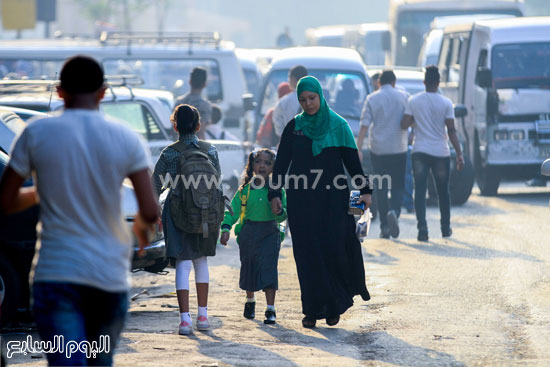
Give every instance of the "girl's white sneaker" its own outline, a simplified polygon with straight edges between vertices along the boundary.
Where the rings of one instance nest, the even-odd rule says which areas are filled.
[[[197,330],[202,331],[206,331],[210,329],[210,325],[207,317],[205,316],[199,316],[196,322],[196,324]]]
[[[182,321],[179,326],[179,334],[182,335],[188,335],[193,334],[193,329],[192,324],[189,323],[185,321]]]

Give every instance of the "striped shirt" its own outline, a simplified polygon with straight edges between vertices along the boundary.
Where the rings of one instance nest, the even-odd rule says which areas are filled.
[[[155,166],[152,176],[152,180],[154,191],[157,197],[167,188],[169,182],[162,182],[167,176],[168,173],[173,180],[179,173],[179,160],[181,153],[175,149],[170,147],[163,148],[163,150]],[[221,175],[221,171],[219,161],[217,150],[215,146],[211,145],[208,151],[208,154],[219,175]],[[195,134],[180,135],[179,141],[183,141],[188,145],[193,144],[196,148],[200,148],[198,144],[199,140]]]

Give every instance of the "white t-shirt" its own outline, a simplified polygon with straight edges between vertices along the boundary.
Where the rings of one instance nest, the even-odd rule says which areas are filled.
[[[450,149],[448,143],[448,137],[445,123],[445,119],[454,119],[454,110],[451,100],[438,93],[423,91],[410,97],[404,114],[413,116],[415,121],[414,134],[413,152],[420,152],[439,157],[446,157],[450,156]]]
[[[361,126],[370,126],[369,139],[369,146],[372,153],[381,155],[398,154],[407,152],[407,130],[401,129],[401,122],[409,96],[407,92],[393,87],[389,83],[382,86],[379,90],[369,95],[366,100],[363,109],[361,120]]]
[[[130,262],[132,255],[132,239],[121,212],[121,184],[128,175],[149,167],[150,158],[140,137],[124,125],[106,119],[97,111],[78,109],[69,109],[59,116],[35,120],[29,124],[14,143],[9,164],[19,176],[26,178],[33,174],[40,199],[40,221],[42,226],[34,262],[34,281],[55,281],[86,285],[113,292],[129,290],[129,278]]]
[[[282,134],[286,126],[297,114],[301,113],[302,109],[299,102],[295,90],[279,99],[274,109],[273,116],[273,124],[276,135],[280,137]]]

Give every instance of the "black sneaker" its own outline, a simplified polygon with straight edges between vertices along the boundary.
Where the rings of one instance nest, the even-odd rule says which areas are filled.
[[[400,232],[397,215],[395,211],[394,210],[390,210],[387,214],[387,220],[390,234],[393,238],[397,238],[398,237]]]
[[[244,309],[243,316],[248,319],[254,319],[255,317],[255,302],[246,302],[245,305]]]
[[[265,313],[265,317],[264,324],[275,324],[276,322],[276,312],[273,310],[266,310]]]
[[[451,227],[444,227],[441,229],[442,235],[442,237],[446,238],[451,237],[452,233],[452,231]]]
[[[418,230],[418,235],[417,240],[420,241],[424,242],[428,242],[428,229],[426,228],[422,228]]]
[[[390,237],[390,231],[388,227],[386,226],[381,226],[380,231],[380,238],[387,239],[391,238]]]

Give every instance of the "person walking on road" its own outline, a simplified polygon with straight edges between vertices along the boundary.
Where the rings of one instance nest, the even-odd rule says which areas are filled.
[[[412,125],[415,133],[412,154],[412,162],[415,190],[414,198],[419,241],[428,241],[428,228],[426,218],[426,199],[427,181],[430,169],[434,178],[439,201],[441,233],[443,237],[450,237],[452,233],[450,221],[450,191],[449,187],[450,173],[450,152],[448,141],[453,145],[456,153],[456,167],[458,171],[462,170],[464,161],[455,126],[453,106],[451,100],[438,93],[440,74],[437,66],[430,66],[426,68],[424,82],[426,90],[410,97],[407,104],[401,125],[405,132]]]
[[[392,70],[384,70],[379,79],[381,86],[379,90],[369,95],[365,102],[362,115],[360,132],[357,138],[357,145],[360,152],[366,132],[370,127],[369,140],[370,154],[374,169],[374,173],[378,175],[377,208],[380,220],[380,238],[397,238],[400,232],[398,220],[400,214],[404,191],[407,144],[407,132],[401,129],[401,123],[407,102],[408,94],[400,89],[395,88],[396,76]],[[388,204],[388,190],[391,190],[391,202]],[[390,181],[382,176],[389,175]]]
[[[124,125],[107,119],[98,111],[100,101],[105,93],[103,70],[95,60],[84,56],[76,56],[67,60],[62,68],[57,92],[64,102],[65,110],[58,116],[31,121],[14,144],[9,165],[0,182],[0,214],[6,214],[37,204],[39,195],[41,229],[32,272],[33,314],[42,342],[53,343],[60,335],[67,342],[108,343],[104,351],[88,358],[82,349],[69,353],[47,353],[48,365],[112,365],[114,351],[126,318],[130,284],[129,273],[133,247],[131,237],[121,213],[121,187],[124,179],[129,176],[134,188],[139,208],[134,223],[134,231],[138,239],[141,253],[147,242],[147,233],[157,219],[159,209],[154,197],[148,171],[150,159],[140,137]],[[23,182],[34,173],[36,187],[20,189]]]
[[[250,153],[241,187],[234,197],[231,203],[233,214],[226,210],[222,227],[221,244],[226,245],[229,239],[231,227],[238,221],[235,230],[239,247],[241,265],[239,285],[241,289],[246,291],[246,300],[244,308],[244,317],[248,319],[254,319],[256,302],[254,292],[261,290],[265,292],[267,307],[265,313],[265,324],[276,324],[275,296],[278,285],[278,276],[277,267],[281,242],[281,235],[278,224],[286,219],[286,194],[283,188],[281,194],[282,209],[277,213],[272,213],[268,198],[268,182],[273,169],[276,155],[272,150],[263,148]]]
[[[256,144],[268,148],[272,148],[277,146],[279,142],[279,136],[277,136],[274,129],[273,120],[274,107],[271,107],[267,112],[264,117],[260,124],[257,134],[256,140]],[[282,82],[277,87],[278,97],[279,101],[280,99],[293,91],[290,86],[289,82]]]
[[[162,217],[166,246],[166,256],[176,267],[176,291],[180,312],[179,334],[188,335],[193,333],[192,321],[189,311],[189,277],[192,265],[194,269],[197,293],[198,309],[196,324],[197,329],[202,331],[210,329],[207,309],[209,282],[209,273],[207,256],[215,256],[220,223],[223,215],[223,200],[220,212],[207,212],[206,216],[220,216],[219,221],[213,225],[206,223],[207,233],[197,233],[185,225],[197,222],[197,217],[186,217],[184,213],[192,213],[196,209],[194,205],[197,198],[201,201],[200,193],[193,191],[194,185],[184,186],[184,182],[192,182],[196,170],[210,173],[210,177],[203,177],[216,185],[221,174],[218,156],[215,146],[198,139],[197,134],[201,126],[199,112],[195,107],[185,104],[176,106],[171,117],[174,129],[179,135],[178,141],[166,147],[162,152],[155,166],[152,178],[154,190],[158,197],[166,189],[171,188],[163,208]],[[205,187],[213,192],[211,196],[203,198],[206,202],[220,200],[222,195],[218,185]],[[197,216],[204,219],[203,212],[199,210]],[[198,175],[198,182],[204,178]],[[199,230],[203,227],[199,225]]]
[[[205,89],[207,82],[207,70],[203,67],[196,67],[191,71],[189,83],[191,88],[189,92],[177,98],[175,102],[175,106],[178,106],[182,104],[188,104],[198,109],[200,116],[202,129],[198,131],[197,135],[201,139],[205,139],[205,130],[208,125],[212,123],[212,104],[206,99],[202,97],[203,90]]]
[[[287,124],[298,114],[302,111],[302,109],[294,93],[288,93],[288,94],[280,98],[275,106],[273,114],[273,124],[275,132],[279,140]],[[299,80],[308,75],[307,69],[301,65],[296,65],[289,70],[288,77],[288,82],[292,91],[294,91]]]
[[[368,208],[371,202],[371,190],[362,169],[352,131],[348,123],[329,108],[318,80],[310,75],[298,81],[296,95],[304,111],[289,122],[283,132],[272,177],[273,181],[269,195],[273,214],[279,214],[282,209],[282,191],[277,189],[287,182],[288,208],[288,219],[293,241],[293,251],[300,283],[303,318],[302,323],[305,328],[315,327],[317,319],[325,319],[330,327],[338,323],[341,315],[353,304],[353,297],[360,294],[364,301],[370,299],[365,282],[365,275],[361,245],[355,233],[356,226],[353,215],[348,214],[349,192],[344,166],[352,177],[354,185],[361,193],[359,200]]]

